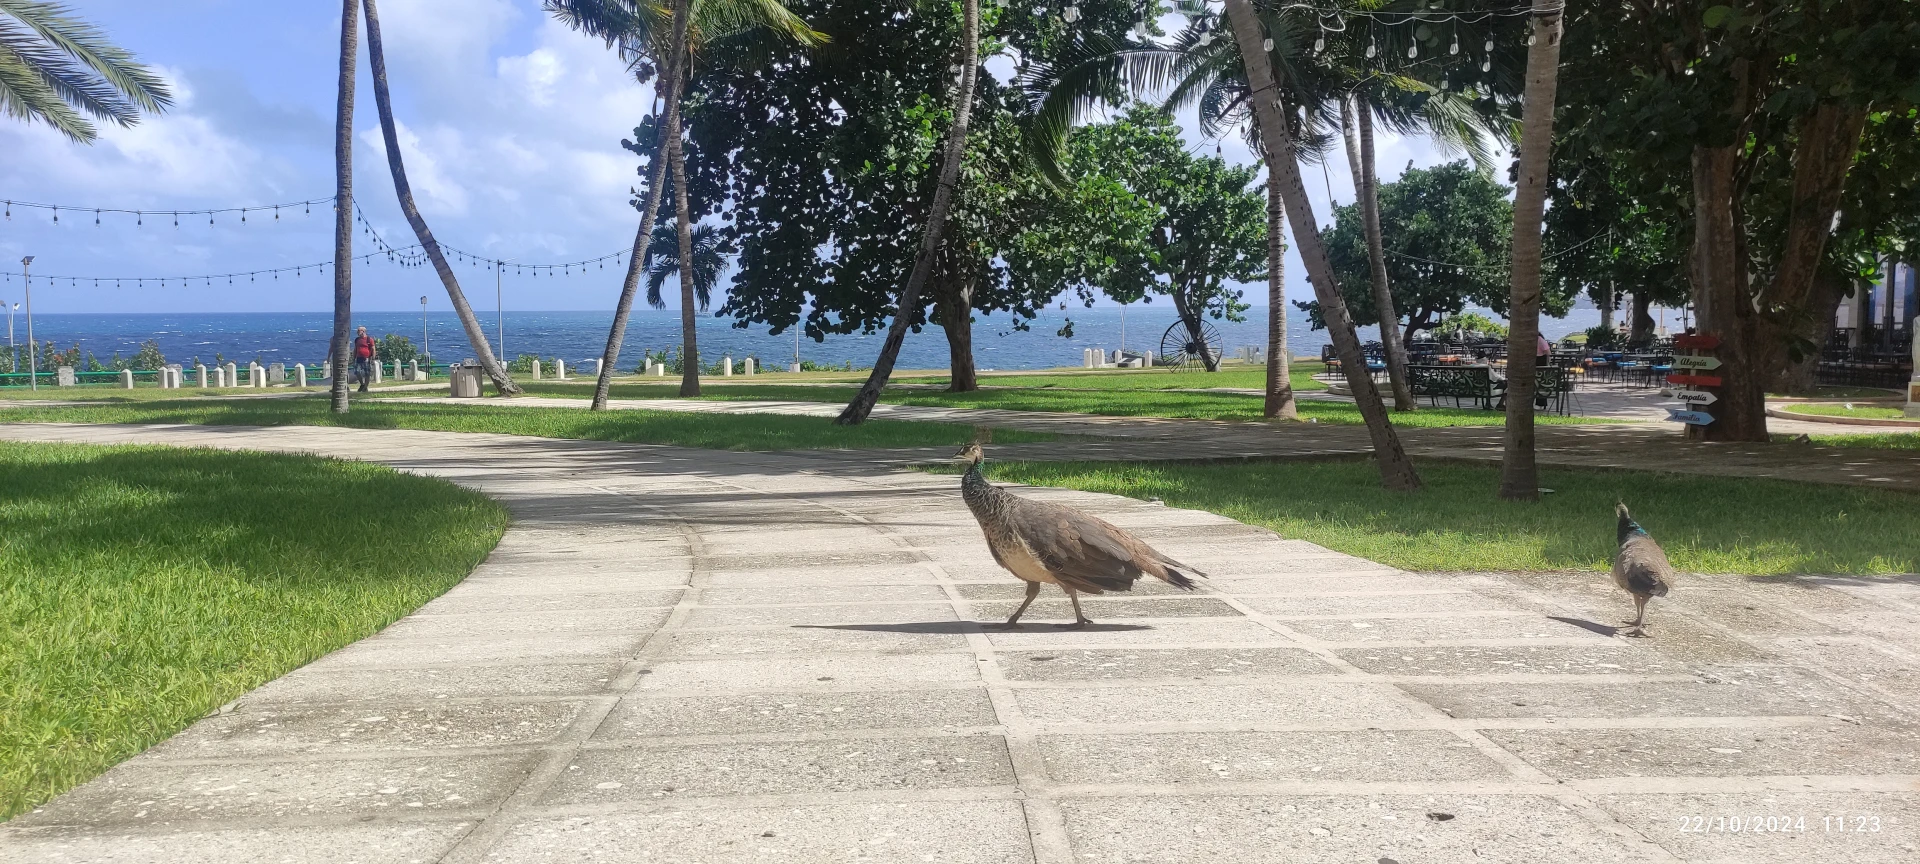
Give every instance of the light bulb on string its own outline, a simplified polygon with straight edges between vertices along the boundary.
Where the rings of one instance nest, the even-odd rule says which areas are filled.
[[[1275,43],[1273,39],[1270,37],[1263,40],[1262,46],[1264,51],[1269,52],[1273,51]]]
[[[1068,5],[1063,11],[1062,18],[1068,23],[1074,23],[1078,21],[1080,17],[1080,11],[1076,5]]]
[[[1418,53],[1417,43],[1410,43],[1407,52],[1407,56],[1409,59],[1416,58]]]
[[[1484,47],[1484,51],[1490,52],[1494,50],[1494,42],[1490,36],[1485,42]]]
[[[1377,52],[1377,47],[1372,37],[1370,35],[1369,43],[1366,50],[1365,56],[1370,59],[1375,57]]]
[[[1325,49],[1326,41],[1324,35],[1322,35],[1316,39],[1314,46],[1314,51],[1316,54],[1323,53]]]
[[[1481,71],[1486,72],[1490,71],[1491,67],[1491,63],[1490,58],[1484,58],[1481,65]]]
[[[1528,35],[1527,42],[1527,46],[1534,46],[1536,39],[1536,34],[1530,31]]]
[[[1457,33],[1455,33],[1452,40],[1449,51],[1450,55],[1458,55],[1460,52],[1460,47]]]

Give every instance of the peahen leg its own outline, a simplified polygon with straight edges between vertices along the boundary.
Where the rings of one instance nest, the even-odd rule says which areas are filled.
[[[1028,582],[1024,600],[1003,625],[993,625],[1000,629],[1014,629],[1018,627],[1018,621],[1024,612],[1037,596],[1040,590],[1041,584],[1037,582]]]
[[[1635,595],[1636,617],[1627,631],[1622,635],[1638,637],[1646,636],[1644,629],[1644,610],[1649,598],[1645,596]]]
[[[1056,625],[1064,629],[1080,629],[1092,623],[1090,619],[1086,618],[1080,609],[1077,592],[1062,586],[1063,590],[1069,598],[1075,615],[1075,620],[1072,624]]]

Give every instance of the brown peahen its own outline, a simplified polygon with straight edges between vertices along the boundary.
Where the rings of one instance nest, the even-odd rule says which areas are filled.
[[[1611,571],[1616,585],[1633,596],[1636,607],[1636,616],[1623,636],[1646,636],[1644,617],[1645,606],[1652,597],[1666,597],[1674,583],[1675,572],[1662,549],[1646,530],[1632,518],[1627,505],[1619,503],[1616,510],[1617,520],[1618,551]]]
[[[1092,623],[1081,611],[1077,595],[1130,590],[1137,579],[1148,575],[1187,591],[1197,586],[1189,576],[1205,576],[1194,569],[1162,554],[1117,526],[1069,507],[1021,498],[988,482],[982,473],[983,450],[977,441],[962,448],[955,457],[971,463],[961,482],[964,499],[980,525],[996,563],[1027,583],[1025,599],[1003,625],[1012,629],[1038,594],[1042,584],[1056,584],[1066,593],[1074,609],[1075,622],[1060,627],[1078,629]]]

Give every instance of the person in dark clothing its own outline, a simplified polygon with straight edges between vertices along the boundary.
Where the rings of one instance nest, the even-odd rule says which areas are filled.
[[[368,392],[371,375],[371,364],[376,351],[376,343],[368,334],[366,328],[363,326],[358,328],[357,335],[352,344],[353,364],[353,371],[359,382],[359,392]]]

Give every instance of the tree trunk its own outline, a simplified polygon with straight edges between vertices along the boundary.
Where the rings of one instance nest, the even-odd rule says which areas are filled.
[[[681,61],[687,54],[687,24],[691,0],[675,0],[671,48],[673,54],[666,66],[659,86],[664,92],[665,115],[659,129],[659,138],[649,165],[649,184],[643,201],[641,221],[631,249],[627,270],[602,360],[591,406],[591,410],[606,410],[612,378],[633,303],[637,295],[654,229],[665,184],[669,160],[664,158],[667,142],[678,138],[680,125]]]
[[[1265,417],[1298,420],[1298,410],[1290,379],[1290,351],[1287,338],[1284,284],[1284,246],[1285,214],[1278,177],[1273,171],[1267,171],[1267,176],[1268,326],[1267,363],[1263,412]]]
[[[1402,492],[1420,489],[1421,480],[1406,455],[1368,369],[1353,323],[1332,271],[1297,164],[1296,148],[1287,125],[1269,58],[1261,46],[1265,35],[1249,0],[1226,0],[1225,7],[1249,79],[1254,117],[1266,150],[1267,170],[1278,173],[1283,201],[1303,260],[1329,332],[1358,407],[1366,422],[1384,487]]]
[[[1354,93],[1341,100],[1341,119],[1357,200],[1360,205],[1369,260],[1373,297],[1379,321],[1379,332],[1397,411],[1415,411],[1416,403],[1407,380],[1405,349],[1398,335],[1398,318],[1387,273],[1380,220],[1372,112]]]
[[[1650,313],[1652,298],[1651,293],[1645,290],[1633,292],[1633,300],[1628,341],[1629,346],[1637,347],[1647,344],[1652,338],[1655,322]]]
[[[1596,305],[1600,313],[1600,328],[1610,335],[1614,332],[1614,308],[1615,298],[1612,281],[1608,280],[1596,285],[1599,296]]]
[[[949,346],[950,356],[950,382],[947,392],[972,392],[979,389],[976,367],[972,349],[971,285],[956,282],[945,292],[939,305],[941,320]]]
[[[1534,401],[1537,388],[1536,347],[1539,330],[1542,228],[1562,27],[1561,7],[1550,0],[1535,0],[1527,67],[1511,247],[1510,326],[1507,364],[1506,431],[1499,496],[1511,500],[1537,500],[1540,495],[1535,450]]]
[[[401,208],[446,289],[472,347],[500,395],[519,395],[522,391],[509,376],[504,366],[494,355],[483,328],[469,305],[453,271],[415,203],[406,174],[391,108],[381,34],[375,0],[363,0],[366,20],[368,47],[377,107],[390,169]]]
[[[979,62],[979,0],[962,0],[963,19],[960,56],[961,76],[952,101],[953,118],[945,142],[939,179],[922,242],[887,336],[871,374],[854,398],[835,420],[836,425],[858,425],[866,420],[888,381],[936,259],[964,154]]]
[[[680,397],[696,397],[700,395],[700,366],[698,357],[696,302],[692,269],[692,251],[690,205],[686,184],[685,158],[682,136],[677,132],[668,142],[676,204],[676,220],[682,335],[683,372],[679,393]],[[677,60],[691,74],[691,57],[683,56]]]
[[[1735,168],[1738,158],[1738,148],[1695,146],[1692,157],[1695,230],[1692,266],[1693,299],[1698,331],[1721,340],[1715,354],[1720,361],[1718,399],[1706,408],[1715,420],[1707,426],[1687,426],[1687,437],[1704,440],[1762,442],[1768,440],[1759,358],[1757,316],[1747,284],[1749,276],[1736,233],[1742,230],[1735,214]]]
[[[358,0],[344,0],[340,44],[335,150],[336,169],[334,279],[334,321],[329,353],[331,360],[331,408],[334,413],[346,413],[351,405],[348,377],[351,328],[351,297],[353,201],[352,166],[352,128],[355,106],[358,41]]]
[[[1822,271],[1816,275],[1808,310],[1811,316],[1807,323],[1808,331],[1803,335],[1809,348],[1797,359],[1788,351],[1780,351],[1776,368],[1769,377],[1768,392],[1800,396],[1814,396],[1817,386],[1816,374],[1822,351],[1834,328],[1839,305],[1847,292],[1848,279]]]

